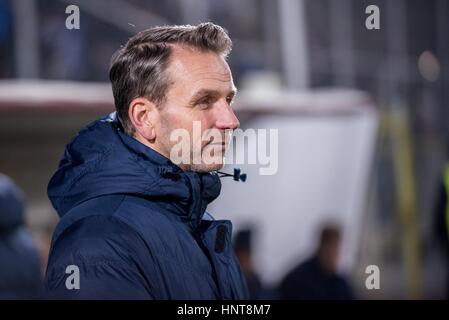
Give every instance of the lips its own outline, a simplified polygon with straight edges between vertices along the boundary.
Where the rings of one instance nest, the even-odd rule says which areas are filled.
[[[207,145],[217,145],[226,146],[226,143],[224,142],[220,143],[210,143]]]
[[[217,148],[221,147],[222,150],[225,150],[227,147],[225,143],[210,143],[212,144],[208,144],[207,146],[213,148]]]

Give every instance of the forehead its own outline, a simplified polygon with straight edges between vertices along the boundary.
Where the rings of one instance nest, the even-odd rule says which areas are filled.
[[[193,49],[174,46],[167,71],[173,83],[173,88],[181,89],[192,93],[201,89],[206,89],[217,90],[227,92],[234,89],[232,75],[229,66],[223,57],[213,52],[203,52]]]

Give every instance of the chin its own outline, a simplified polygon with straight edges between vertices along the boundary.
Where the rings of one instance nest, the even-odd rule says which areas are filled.
[[[192,165],[191,170],[197,172],[210,172],[219,170],[223,168],[224,164],[222,161],[221,163],[205,164],[205,163],[194,165]]]

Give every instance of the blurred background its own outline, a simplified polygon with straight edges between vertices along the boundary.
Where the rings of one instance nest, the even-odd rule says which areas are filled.
[[[314,297],[376,299],[443,299],[448,297],[449,259],[447,212],[444,169],[449,160],[449,18],[449,0],[244,0],[171,0],[163,1],[141,0],[0,0],[0,173],[9,176],[22,191],[25,205],[22,229],[27,228],[39,255],[40,268],[44,273],[52,234],[58,218],[46,195],[47,183],[57,167],[65,146],[80,128],[99,116],[114,111],[108,76],[110,56],[134,34],[151,26],[169,24],[195,24],[209,20],[228,29],[234,45],[229,62],[239,94],[235,107],[244,128],[278,128],[278,172],[271,176],[260,176],[257,166],[241,165],[248,175],[247,184],[224,181],[222,196],[209,210],[218,218],[230,218],[234,221],[235,247],[255,298],[308,298],[306,293],[294,293],[304,279],[316,269],[331,270],[322,277],[334,274],[333,280],[316,280],[326,293]],[[80,9],[80,29],[66,29],[66,7],[73,4]],[[370,4],[379,7],[380,29],[367,30],[365,23],[370,14],[364,11]],[[380,289],[368,289],[366,267],[376,265],[380,271]],[[0,230],[10,194],[9,183],[0,184]],[[0,291],[7,286],[1,277],[10,258],[0,250]],[[298,275],[285,276],[301,261],[306,261]],[[337,288],[334,295],[327,289],[330,285]],[[10,241],[3,234],[0,239]]]

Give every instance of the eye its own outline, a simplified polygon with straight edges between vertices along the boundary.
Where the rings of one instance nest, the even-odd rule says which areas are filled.
[[[234,101],[234,97],[235,96],[231,95],[227,97],[226,100],[229,105],[232,105]]]
[[[212,99],[210,97],[206,97],[199,100],[196,104],[197,105],[201,107],[202,109],[206,109],[211,107],[213,103]]]

